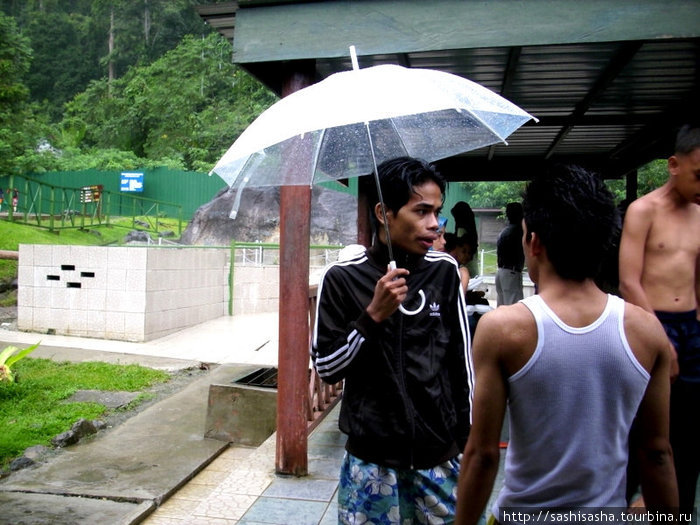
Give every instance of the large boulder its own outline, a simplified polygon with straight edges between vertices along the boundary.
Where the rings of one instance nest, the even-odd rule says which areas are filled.
[[[228,245],[232,241],[278,243],[280,238],[279,219],[280,190],[276,187],[266,188],[245,188],[241,196],[239,209],[235,219],[230,218],[237,192],[225,187],[210,201],[199,208],[183,233],[181,239],[181,243],[193,245]],[[336,244],[347,245],[357,241],[357,199],[349,194],[320,187],[313,187],[312,191],[310,243],[315,244]]]

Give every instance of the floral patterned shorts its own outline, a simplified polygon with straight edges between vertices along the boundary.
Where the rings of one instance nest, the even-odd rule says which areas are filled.
[[[389,468],[363,461],[346,452],[341,469],[338,496],[338,519],[340,524],[357,525],[378,525],[391,524],[402,525],[425,524],[436,525],[453,523],[456,509],[456,495],[461,455],[430,469],[418,470]]]

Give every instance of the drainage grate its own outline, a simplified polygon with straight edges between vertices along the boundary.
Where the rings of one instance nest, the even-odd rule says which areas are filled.
[[[275,367],[270,367],[266,368],[260,368],[244,377],[234,381],[234,383],[250,386],[254,386],[274,389],[277,388],[277,381],[278,369]]]

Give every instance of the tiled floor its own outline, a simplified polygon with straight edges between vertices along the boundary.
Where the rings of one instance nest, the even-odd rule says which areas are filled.
[[[331,525],[337,523],[336,493],[340,463],[343,457],[345,437],[338,431],[337,406],[311,434],[308,444],[309,475],[302,478],[277,476],[274,472],[275,454],[275,439],[274,435],[257,448],[231,447],[218,457],[211,464],[162,504],[144,523],[148,525],[254,525],[258,524],[299,525]]]

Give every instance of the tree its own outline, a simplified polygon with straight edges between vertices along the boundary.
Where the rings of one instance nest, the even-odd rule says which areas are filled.
[[[646,164],[638,169],[637,178],[637,194],[635,198],[642,196],[659,187],[665,183],[668,178],[667,163],[667,159],[656,159]],[[617,202],[622,202],[626,197],[625,179],[606,181],[607,186],[613,193]]]
[[[31,67],[26,78],[32,100],[43,103],[52,120],[56,121],[60,119],[63,109],[63,105],[77,93],[83,90],[90,80],[101,77],[95,46],[90,41],[89,32],[90,18],[83,15],[44,11],[36,13],[27,24],[24,34],[30,39],[34,57]]]
[[[24,154],[25,150],[32,145],[31,136],[26,133],[26,124],[34,120],[28,102],[29,91],[24,82],[24,78],[30,66],[31,58],[31,51],[28,40],[20,34],[13,19],[0,13],[0,174],[16,173],[16,158]]]
[[[117,148],[151,160],[160,159],[178,162],[188,169],[208,171],[229,146],[253,119],[277,99],[272,93],[230,61],[230,44],[218,34],[212,33],[206,37],[186,36],[180,45],[152,64],[131,68],[127,74],[113,83],[111,93],[107,80],[93,81],[87,89],[69,102],[57,139],[74,139],[82,136],[82,142],[70,144],[87,148]]]
[[[479,181],[477,182],[465,182],[461,183],[466,187],[467,191],[470,196],[469,203],[472,208],[504,208],[510,202],[522,200],[522,193],[526,182],[507,182]]]

